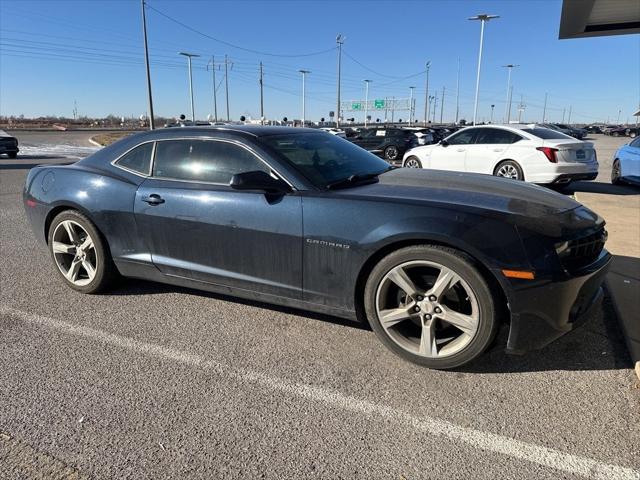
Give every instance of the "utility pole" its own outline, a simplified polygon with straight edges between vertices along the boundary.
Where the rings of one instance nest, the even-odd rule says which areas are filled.
[[[179,52],[179,55],[183,55],[183,56],[187,57],[188,61],[189,85],[190,98],[191,110],[192,123],[195,123],[194,100],[193,92],[192,73],[192,57],[199,57],[200,55],[183,52]]]
[[[441,100],[441,104],[440,119],[440,124],[444,123],[443,122],[443,113],[445,94],[445,88],[443,85],[443,88]]]
[[[545,97],[543,111],[542,119],[542,123],[546,123],[546,111],[548,95],[548,92],[545,92]]]
[[[391,117],[391,121],[392,125],[394,123],[395,107],[395,97],[392,97]]]
[[[456,103],[455,120],[454,124],[456,125],[458,124],[459,116],[459,95],[460,91],[459,91],[460,69],[460,59],[458,56],[457,63],[457,70],[456,91]]]
[[[520,103],[518,107],[519,114],[518,117],[518,123],[521,123],[521,117],[523,112],[525,108],[525,106],[523,102],[523,96],[521,93],[521,98]]]
[[[260,62],[260,77],[259,81],[260,87],[260,117],[261,125],[264,125],[264,112],[263,91],[263,64],[264,63]]]
[[[426,64],[426,77],[425,94],[425,98],[424,121],[424,126],[426,127],[428,122],[429,110],[429,97],[429,73],[431,62],[432,61],[427,61]]]
[[[512,73],[512,69],[520,65],[508,64],[507,65],[503,65],[503,67],[508,69],[507,97],[505,109],[504,123],[509,125],[510,119],[511,108],[512,100],[511,79]]]
[[[311,73],[309,72],[311,71],[302,69],[298,72],[302,74],[302,127],[305,127],[305,119],[306,113],[305,108],[305,84],[306,74]]]
[[[433,98],[433,109],[432,118],[433,118],[432,122],[435,124],[436,115],[436,111],[438,102],[438,96],[437,92],[436,92]]]
[[[341,107],[341,59],[342,45],[346,39],[339,33],[336,38],[336,42],[338,46],[338,57],[337,80],[337,100],[336,123],[336,127],[339,128],[340,121]]]
[[[562,119],[561,123],[564,124],[565,114],[566,108],[563,108]]]
[[[365,129],[367,126],[368,118],[367,120],[368,114],[368,100],[369,88],[369,84],[371,80],[366,79],[364,80],[365,84],[365,112],[364,125]]]
[[[415,87],[414,86],[410,86],[410,101],[409,108],[410,106],[409,121],[409,125],[413,125],[413,117],[414,113],[413,108],[413,96]]]
[[[149,56],[148,52],[147,37],[146,21],[145,4],[145,0],[141,0],[142,13],[143,33],[144,42],[145,58],[146,69],[147,85],[148,100],[149,112],[149,124],[150,130],[154,130],[154,114],[153,109],[152,94],[150,72]]]
[[[617,120],[616,124],[619,125],[620,123],[621,109],[619,109],[618,113]]]
[[[491,107],[491,112],[490,123],[493,124],[494,110],[495,104],[492,104]]]
[[[214,122],[217,122],[218,118],[217,111],[217,97],[216,88],[215,65],[215,57],[212,55],[210,63],[211,66],[212,76],[213,103],[214,113]],[[209,68],[209,62],[207,65],[207,71]]]
[[[571,117],[572,109],[572,105],[570,105],[569,110],[567,124],[570,125],[571,123]]]
[[[75,99],[74,101],[73,116],[74,120],[77,120],[77,102]]]
[[[225,87],[226,103],[226,107],[227,121],[230,121],[229,98],[228,75],[228,65],[229,63],[228,58],[226,53],[225,55]]]
[[[499,18],[499,16],[485,14],[481,14],[467,19],[472,20],[479,20],[481,23],[481,29],[477,73],[474,105],[473,124],[474,126],[476,123],[478,102],[479,92],[480,78],[482,55],[483,46],[484,28],[486,22],[492,19]]]

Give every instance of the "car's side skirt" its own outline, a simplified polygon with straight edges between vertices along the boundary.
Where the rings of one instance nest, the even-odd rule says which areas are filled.
[[[161,272],[152,264],[126,261],[115,261],[117,268],[121,275],[130,278],[135,278],[204,291],[265,303],[288,307],[342,318],[350,320],[358,320],[356,312],[296,299],[263,293],[196,280],[175,275],[168,275]]]

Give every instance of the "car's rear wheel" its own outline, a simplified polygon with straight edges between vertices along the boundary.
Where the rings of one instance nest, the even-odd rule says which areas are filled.
[[[618,137],[620,135],[619,132],[615,131],[617,132],[613,132],[610,134],[614,137]]]
[[[621,167],[620,162],[617,158],[613,163],[612,167],[611,176],[611,183],[615,185],[619,185],[622,183],[621,174]]]
[[[399,151],[397,147],[393,145],[390,145],[384,149],[384,155],[385,159],[390,161],[394,161],[398,158],[399,154]]]
[[[629,133],[630,138],[635,138],[637,136],[637,132],[633,130],[632,129]]]
[[[400,249],[383,258],[373,269],[365,287],[365,311],[373,329],[381,341],[392,351],[408,361],[434,369],[447,369],[454,368],[472,361],[484,352],[495,336],[497,324],[495,300],[486,281],[477,269],[473,260],[459,251],[438,246],[420,245]]]
[[[86,216],[74,210],[67,210],[57,215],[53,220],[49,230],[48,243],[52,258],[60,275],[68,286],[83,293],[97,293],[106,289],[116,275],[116,269],[99,233],[96,228]]]
[[[409,156],[411,157],[408,157],[404,164],[404,167],[409,168],[422,168],[422,166],[421,162],[418,158],[414,156]]]
[[[501,162],[499,165],[497,165],[494,171],[494,175],[500,177],[509,178],[517,180],[524,180],[524,176],[523,172],[521,168],[517,162],[510,160]]]
[[[8,152],[8,157],[11,159],[16,159],[17,157],[17,152],[10,152],[9,154]]]

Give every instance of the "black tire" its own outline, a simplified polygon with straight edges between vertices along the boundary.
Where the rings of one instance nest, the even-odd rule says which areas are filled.
[[[399,155],[399,151],[397,147],[394,145],[389,145],[391,146],[387,146],[384,150],[384,158],[388,161],[392,162],[398,159]]]
[[[630,138],[635,138],[637,136],[637,132],[635,130],[631,130],[629,133]]]
[[[77,291],[87,294],[95,294],[107,290],[114,280],[119,275],[110,254],[109,250],[100,233],[90,220],[83,214],[75,210],[66,210],[57,215],[52,221],[48,233],[48,244],[50,253],[56,270],[67,286]],[[54,233],[59,225],[63,222],[69,220],[77,224],[91,237],[95,259],[95,276],[87,285],[77,285],[70,281],[63,273],[58,265],[53,249]]]
[[[616,131],[617,132],[613,132],[610,134],[614,137],[618,137],[620,134],[620,133]]]
[[[405,161],[403,166],[406,168],[423,168],[422,164],[418,157],[414,156],[409,156]]]
[[[17,154],[19,153],[16,152],[11,152],[7,154],[10,159],[15,159],[17,158]]]
[[[466,254],[451,248],[429,245],[418,245],[400,249],[384,257],[373,269],[366,283],[364,295],[364,303],[366,315],[373,330],[384,345],[400,357],[410,362],[433,369],[452,369],[468,363],[480,356],[493,343],[498,327],[498,309],[489,284],[476,268],[476,262]],[[451,355],[440,358],[430,358],[413,353],[404,348],[392,339],[381,324],[377,314],[376,301],[378,287],[388,272],[400,265],[417,260],[437,263],[454,271],[472,290],[477,300],[479,314],[478,327],[471,341],[461,350]]]
[[[621,178],[621,170],[620,163],[619,159],[615,159],[612,166],[611,177],[611,183],[614,185],[621,185],[623,182]]]
[[[512,160],[508,160],[501,162],[495,167],[493,175],[505,178],[512,178],[515,180],[524,181],[524,175],[522,169],[518,163]],[[508,168],[512,166],[515,170],[517,177],[507,177],[504,175],[500,174],[502,168]]]

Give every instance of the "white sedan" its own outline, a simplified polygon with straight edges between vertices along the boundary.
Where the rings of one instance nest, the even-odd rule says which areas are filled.
[[[580,141],[559,132],[533,125],[492,125],[470,127],[460,130],[434,145],[420,146],[407,151],[403,158],[403,166],[411,168],[420,168],[481,173],[544,184],[566,184],[574,180],[594,180],[598,173],[598,165],[596,153],[592,143]]]
[[[321,127],[320,130],[327,132],[334,135],[342,138],[346,138],[346,134],[345,131],[337,128],[329,127]]]

